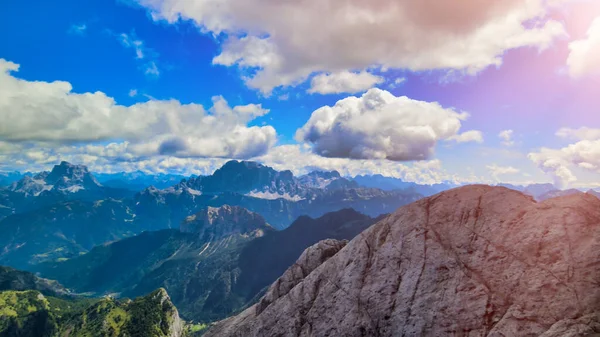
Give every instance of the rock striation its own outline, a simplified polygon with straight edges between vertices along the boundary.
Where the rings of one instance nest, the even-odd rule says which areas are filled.
[[[475,185],[450,190],[406,206],[366,230],[311,271],[298,273],[298,267],[303,265],[302,258],[274,283],[264,298],[238,315],[216,323],[205,336],[541,336],[547,337],[595,335],[600,332],[600,200],[590,194],[578,194],[551,199],[538,203],[532,197],[501,187]],[[313,245],[303,256],[310,253]]]

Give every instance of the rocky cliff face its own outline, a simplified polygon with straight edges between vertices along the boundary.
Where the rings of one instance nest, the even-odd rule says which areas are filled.
[[[600,200],[586,193],[552,199],[539,203],[519,192],[499,187],[469,186],[448,191],[406,206],[363,232],[333,256],[308,273],[294,274],[295,265],[271,287],[271,291],[256,305],[235,316],[217,324],[208,331],[207,336],[490,336],[582,336],[600,333]],[[296,275],[293,288],[273,294],[290,273]]]
[[[184,233],[193,233],[197,234],[206,241],[217,240],[234,234],[247,235],[258,237],[263,235],[265,231],[273,230],[271,226],[267,224],[264,218],[258,214],[241,207],[225,205],[220,207],[208,207],[191,216],[187,217],[180,227],[180,231]]]

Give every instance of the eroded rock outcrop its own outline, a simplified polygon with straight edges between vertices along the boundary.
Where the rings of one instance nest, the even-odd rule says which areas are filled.
[[[322,263],[290,289],[270,298],[273,290],[294,273],[294,266],[274,285],[262,301],[238,315],[218,323],[209,330],[207,336],[543,336],[583,336],[600,332],[598,315],[600,311],[600,200],[590,195],[581,194],[551,199],[537,204],[531,197],[505,188],[477,185],[450,190],[404,207],[359,235],[333,256]]]

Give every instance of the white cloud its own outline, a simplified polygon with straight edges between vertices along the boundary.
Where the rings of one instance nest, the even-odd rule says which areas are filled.
[[[144,45],[143,41],[138,39],[132,34],[132,36],[129,35],[125,33],[122,33],[117,36],[122,45],[127,48],[131,48],[134,49],[135,53],[137,59],[143,59],[145,56],[144,49]]]
[[[452,141],[459,143],[474,142],[479,143],[483,143],[484,139],[483,140],[483,135],[481,131],[474,130],[470,130],[463,133],[454,135],[448,138],[447,140]]]
[[[497,164],[493,164],[491,165],[487,165],[486,167],[488,171],[489,171],[491,175],[496,181],[500,181],[500,180],[499,176],[503,175],[507,175],[516,174],[520,172],[520,170],[511,166],[498,166]]]
[[[342,72],[322,74],[317,75],[312,78],[309,93],[329,94],[352,93],[350,94],[361,92],[367,90],[384,81],[384,77],[376,76],[366,71],[363,71],[358,73],[346,71],[342,71]]]
[[[126,48],[134,50],[136,59],[140,63],[140,67],[144,74],[150,77],[156,77],[160,76],[161,72],[157,65],[158,61],[157,60],[158,54],[153,50],[147,47],[143,41],[137,38],[134,32],[130,34],[123,33],[116,35],[118,41]]]
[[[600,129],[597,129],[585,127],[582,127],[578,129],[567,128],[563,128],[559,129],[556,133],[557,136],[562,138],[580,140],[595,140],[600,139]]]
[[[392,82],[388,84],[388,87],[392,89],[399,87],[402,84],[408,80],[404,77],[398,77]]]
[[[600,73],[600,17],[597,17],[592,23],[587,33],[587,37],[584,39],[574,41],[569,44],[570,53],[567,61],[567,65],[569,69],[569,74],[574,78],[579,78],[588,75],[596,74]]]
[[[72,34],[79,35],[84,35],[87,30],[87,25],[85,24],[76,25],[78,24],[72,24],[68,31],[68,32]]]
[[[248,126],[249,122],[269,112],[260,105],[250,105],[230,107],[222,97],[213,97],[213,106],[208,112],[199,104],[183,104],[175,100],[151,100],[129,106],[118,105],[115,100],[101,92],[79,94],[73,92],[70,83],[59,81],[52,82],[28,81],[16,78],[11,73],[19,70],[17,64],[0,59],[0,109],[3,121],[0,125],[0,140],[13,143],[48,142],[62,144],[119,140],[123,152],[133,156],[167,155],[181,157],[204,157],[247,158],[266,153],[276,142],[276,132],[272,126]]]
[[[451,109],[444,108],[438,103],[413,100],[407,97],[397,97],[386,91],[378,89],[371,89],[360,97],[348,97],[337,102],[333,107],[325,106],[315,110],[306,124],[296,132],[296,141],[312,143],[314,152],[322,156],[361,159],[387,159],[395,161],[422,160],[430,158],[438,140],[452,140],[456,137],[461,140],[474,140],[480,135],[472,132],[464,136],[458,134],[462,122],[468,117],[468,113],[459,113]]]
[[[252,73],[245,76],[248,86],[269,93],[274,87],[292,85],[306,80],[312,73],[333,72],[354,69],[366,69],[373,66],[414,70],[452,69],[474,74],[489,66],[500,66],[503,54],[508,50],[527,46],[543,49],[551,45],[556,37],[565,35],[563,24],[547,17],[547,0],[511,0],[501,1],[377,0],[373,1],[355,0],[337,2],[318,0],[291,1],[251,0],[136,0],[143,6],[149,8],[154,19],[174,23],[180,20],[191,20],[206,33],[223,34],[228,38],[220,55],[215,57],[213,63],[230,66],[236,65]]]
[[[145,65],[145,69],[144,73],[149,76],[152,76],[157,77],[160,75],[160,71],[154,61],[151,61]]]
[[[553,149],[543,148],[537,152],[530,153],[529,157],[541,170],[550,175],[558,186],[564,187],[578,179],[576,177],[571,170],[576,167],[582,169],[592,172],[600,173],[600,139],[597,140],[583,140],[560,149]]]
[[[470,176],[460,176],[446,172],[443,168],[439,160],[421,161],[408,164],[394,162],[387,160],[356,160],[344,158],[326,158],[313,153],[308,145],[281,145],[274,148],[265,155],[253,159],[279,170],[291,170],[295,175],[305,174],[313,170],[337,170],[344,176],[379,174],[386,176],[398,178],[407,181],[425,184],[433,184],[448,181],[455,183],[463,183],[486,182],[482,177]]]
[[[505,146],[513,146],[515,143],[513,139],[514,130],[502,130],[498,135],[498,137],[502,139],[502,144]]]

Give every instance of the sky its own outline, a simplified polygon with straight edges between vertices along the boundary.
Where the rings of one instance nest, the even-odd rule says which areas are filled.
[[[417,1],[407,0],[98,0],[76,1],[6,0],[0,6],[0,171],[45,171],[62,160],[86,165],[95,172],[141,171],[152,173],[209,174],[229,159],[252,160],[300,174],[315,170],[337,170],[344,175],[379,174],[427,184],[448,181],[459,183],[516,183],[551,182],[560,187],[600,187],[600,0]]]

